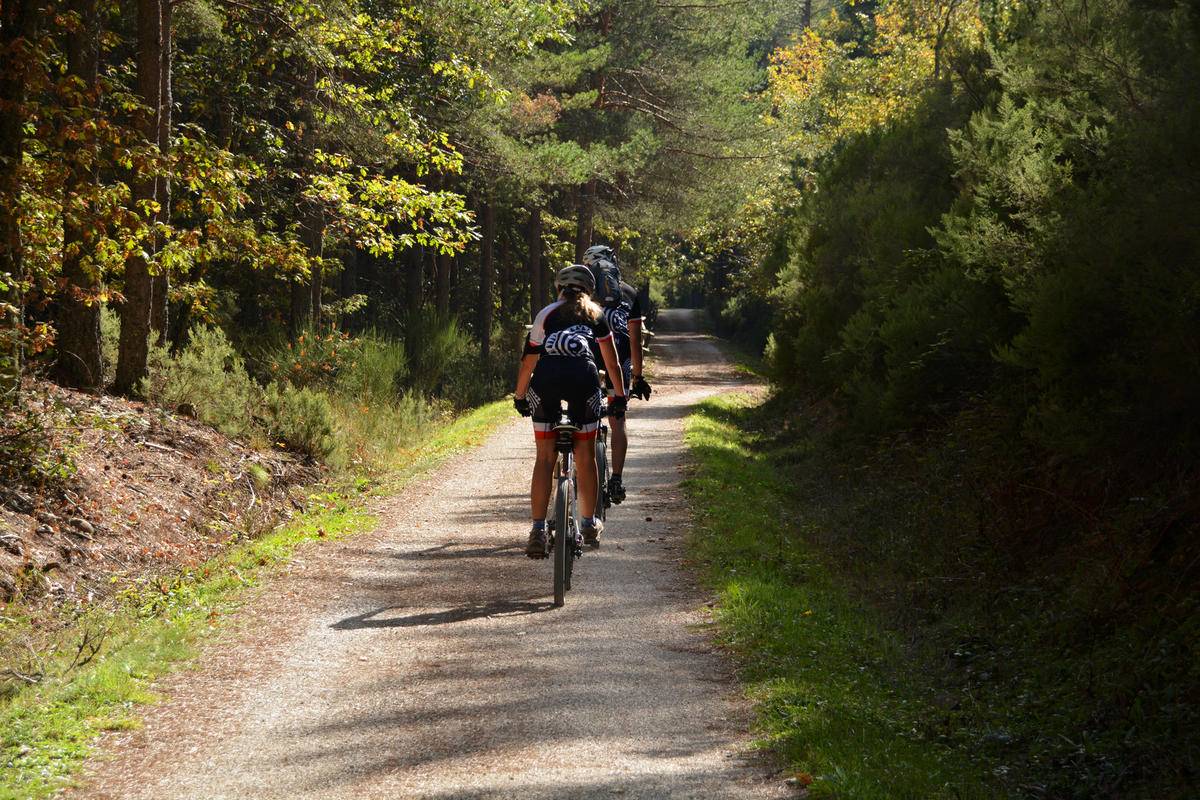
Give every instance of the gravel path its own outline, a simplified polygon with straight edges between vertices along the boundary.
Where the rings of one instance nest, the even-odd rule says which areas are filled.
[[[697,333],[691,313],[671,310],[660,316],[653,401],[633,404],[627,502],[613,510],[601,550],[577,563],[575,587],[561,610],[550,608],[551,563],[523,557],[532,440],[527,420],[505,427],[486,444],[385,503],[377,531],[347,541],[306,549],[244,609],[240,630],[207,649],[196,670],[170,677],[161,687],[168,700],[147,710],[141,730],[110,736],[73,797],[110,798],[615,798],[777,798],[786,793],[747,752],[748,713],[737,697],[728,666],[709,646],[699,597],[679,565],[689,516],[678,484],[684,449],[680,428],[689,407],[704,396],[740,383],[710,339]]]

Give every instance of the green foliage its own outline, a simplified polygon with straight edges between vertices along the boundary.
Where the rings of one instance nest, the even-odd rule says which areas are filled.
[[[1075,452],[1143,440],[1171,440],[1178,449],[1194,453],[1200,438],[1191,410],[1200,398],[1196,293],[1200,283],[1200,236],[1188,221],[1200,213],[1195,172],[1188,167],[1197,157],[1200,103],[1183,88],[1200,74],[1195,42],[1180,26],[1195,23],[1182,9],[1147,13],[1131,4],[1114,0],[1096,5],[1074,4],[1034,17],[1028,38],[1014,47],[1003,68],[1006,96],[952,139],[956,161],[969,192],[965,203],[946,217],[938,236],[942,248],[971,274],[1003,283],[1008,301],[1024,322],[1013,337],[996,342],[1000,360],[1024,373],[1035,393],[1030,409],[1030,433],[1051,446]],[[1065,33],[1074,29],[1087,30],[1092,38],[1080,42]]]
[[[357,349],[349,365],[337,374],[337,392],[342,395],[370,402],[383,402],[394,401],[401,396],[401,388],[405,383],[408,376],[408,362],[407,353],[403,342],[371,330],[357,337]]]
[[[796,134],[809,143],[797,163],[797,200],[778,218],[775,249],[764,256],[761,268],[769,278],[714,262],[709,273],[729,273],[708,284],[725,325],[761,341],[755,298],[769,298],[775,309],[770,361],[780,386],[838,397],[862,431],[918,427],[971,397],[990,396],[1025,423],[1026,436],[1067,455],[1112,451],[1170,441],[1175,452],[1194,452],[1200,438],[1191,409],[1200,401],[1200,338],[1195,299],[1200,280],[1196,227],[1186,222],[1200,213],[1194,163],[1200,105],[1185,89],[1200,73],[1191,13],[1182,8],[1138,9],[1127,0],[1021,7],[989,21],[995,41],[988,47],[968,46],[969,36],[956,39],[937,84],[913,72],[889,90],[863,77],[892,69],[906,46],[928,58],[920,15],[908,21],[900,4],[880,4],[866,49],[823,50],[818,38],[805,39],[777,61],[774,90],[797,103],[787,124],[813,126]],[[827,24],[830,41],[859,41],[840,16]],[[888,99],[918,77],[924,87],[919,94]],[[896,37],[916,37],[896,51],[878,47]]]
[[[835,784],[838,796],[925,797],[947,794],[936,776],[956,766],[981,779],[978,790],[964,777],[949,782],[966,797],[990,785],[995,796],[1089,798],[1111,795],[1134,798],[1187,797],[1200,754],[1197,706],[1188,702],[1197,684],[1196,642],[1200,613],[1194,593],[1179,590],[1179,568],[1195,551],[1165,561],[1142,560],[1148,543],[1123,537],[1124,530],[1146,530],[1167,500],[1166,487],[1148,491],[1144,502],[1130,503],[1123,494],[1096,508],[1082,508],[1064,495],[1077,475],[1030,476],[1028,452],[1013,452],[1010,429],[989,412],[971,409],[923,441],[900,435],[862,444],[819,417],[781,419],[779,402],[757,406],[735,399],[706,402],[688,421],[688,440],[701,465],[689,488],[703,512],[697,545],[723,598],[718,614],[728,640],[745,658],[764,731],[798,767]],[[934,755],[915,775],[890,774],[894,765],[920,763]],[[1105,532],[1090,529],[1096,518],[1114,521]],[[1138,589],[1120,584],[1134,574]]]
[[[191,331],[188,346],[173,357],[163,345],[153,348],[149,362],[148,375],[142,386],[142,393],[152,402],[194,417],[230,436],[243,437],[251,434],[262,392],[246,371],[243,359],[235,350],[221,329],[198,326]]]
[[[43,392],[27,398],[21,405],[0,409],[0,480],[13,485],[55,486],[68,484],[77,474],[74,456],[78,446],[60,432],[59,427],[69,411]]]
[[[102,307],[100,316],[101,338],[101,349],[104,368],[103,386],[110,386],[115,376],[116,367],[119,349],[119,331],[120,321],[116,312],[108,307]]]
[[[353,371],[362,353],[363,343],[359,340],[352,339],[348,333],[331,328],[321,330],[310,327],[299,334],[296,339],[285,342],[262,357],[271,380],[286,382],[296,387],[321,386],[334,386],[340,381],[344,372]]]
[[[337,330],[310,330],[257,356],[258,373],[266,377],[265,389],[249,375],[243,361],[220,328],[194,327],[187,346],[173,356],[163,347],[154,347],[144,387],[148,400],[192,416],[230,435],[265,444],[280,445],[325,462],[338,470],[379,472],[422,439],[448,412],[480,404],[500,395],[511,376],[507,358],[481,369],[472,342],[454,320],[438,320],[432,316],[421,318],[421,328],[410,326],[408,341],[417,341],[416,359],[410,372],[406,343],[374,332],[355,337]]]
[[[310,388],[270,383],[262,396],[268,439],[283,442],[291,449],[319,459],[325,459],[333,453],[337,445],[334,436],[334,411],[329,399],[325,394]]]
[[[691,542],[702,561],[706,580],[718,593],[717,617],[721,639],[742,661],[741,676],[758,712],[757,731],[763,742],[780,752],[792,773],[808,784],[808,796],[868,798],[980,798],[1005,796],[1003,790],[987,772],[988,764],[962,742],[947,743],[932,724],[937,716],[921,671],[907,660],[902,641],[867,603],[855,597],[808,537],[810,517],[795,517],[785,475],[765,454],[762,441],[745,431],[746,401],[733,398],[705,402],[687,421],[687,441],[698,464],[686,487],[698,510],[698,524]]]
[[[453,401],[464,379],[468,380],[473,366],[478,367],[472,342],[455,319],[439,317],[435,312],[426,309],[405,319],[405,340],[410,366],[410,378],[413,389],[422,394],[443,397]]]
[[[335,394],[330,397],[336,421],[335,430],[339,446],[330,459],[331,464],[340,469],[376,475],[384,471],[397,459],[424,440],[439,422],[445,419],[445,408],[412,391],[389,397],[381,397]]]
[[[706,301],[725,325],[758,337],[756,300],[772,305],[766,363],[788,403],[773,407],[772,427],[783,431],[775,462],[792,488],[779,503],[799,511],[798,535],[820,547],[872,604],[887,611],[944,694],[965,699],[924,721],[954,747],[975,752],[1003,775],[1012,793],[1054,797],[1186,797],[1198,755],[1194,721],[1178,698],[1194,694],[1197,564],[1196,542],[1200,388],[1200,211],[1197,16],[1189,4],[1069,0],[1050,4],[939,4],[979,18],[939,57],[931,29],[905,20],[939,3],[837,4],[838,13],[776,58],[773,80],[793,161],[787,180],[742,231],[708,237],[694,248],[705,263]],[[755,629],[758,604],[786,615],[774,584],[757,593],[741,625]],[[765,651],[778,646],[764,622],[752,642]]]

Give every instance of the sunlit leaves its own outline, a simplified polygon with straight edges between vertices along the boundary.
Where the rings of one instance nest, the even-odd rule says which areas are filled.
[[[797,146],[809,156],[817,155],[848,136],[869,131],[899,120],[920,106],[923,94],[948,75],[954,51],[979,44],[983,28],[977,0],[919,0],[913,3],[888,0],[870,15],[851,10],[840,16],[834,11],[816,30],[806,29],[794,44],[776,51],[772,58],[771,89],[779,118],[789,129]],[[848,12],[858,15],[857,24],[852,24],[844,17]]]

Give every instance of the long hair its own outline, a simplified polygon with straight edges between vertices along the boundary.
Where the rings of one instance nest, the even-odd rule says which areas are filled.
[[[567,287],[562,290],[560,295],[564,302],[563,310],[566,318],[572,321],[584,323],[593,323],[599,319],[603,312],[599,305],[594,302],[589,295],[578,290],[573,287]]]

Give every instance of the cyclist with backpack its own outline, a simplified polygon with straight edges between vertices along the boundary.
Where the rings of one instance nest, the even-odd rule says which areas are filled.
[[[642,334],[643,310],[636,289],[622,281],[614,250],[606,245],[594,245],[584,253],[583,261],[593,272],[597,288],[592,297],[600,304],[613,336],[621,366],[622,386],[629,387],[628,396],[649,400],[652,389],[642,374]],[[615,505],[625,500],[626,492],[621,478],[628,447],[628,436],[624,416],[612,418],[612,474],[607,487],[609,497]],[[611,397],[614,391],[611,376],[616,373],[609,371],[608,388]]]
[[[559,423],[562,402],[566,402],[568,419],[581,430],[574,434],[574,451],[583,544],[597,548],[604,523],[595,516],[598,491],[595,444],[604,404],[594,352],[598,351],[608,373],[616,376],[614,395],[608,405],[610,415],[617,419],[624,414],[627,398],[611,330],[602,310],[590,297],[596,289],[593,272],[583,265],[571,265],[559,271],[554,284],[559,291],[558,299],[538,312],[526,342],[514,394],[514,406],[523,416],[532,417],[537,450],[531,483],[532,525],[525,552],[531,558],[545,558],[550,554],[545,518],[550,496],[553,469],[556,459],[554,427]]]

